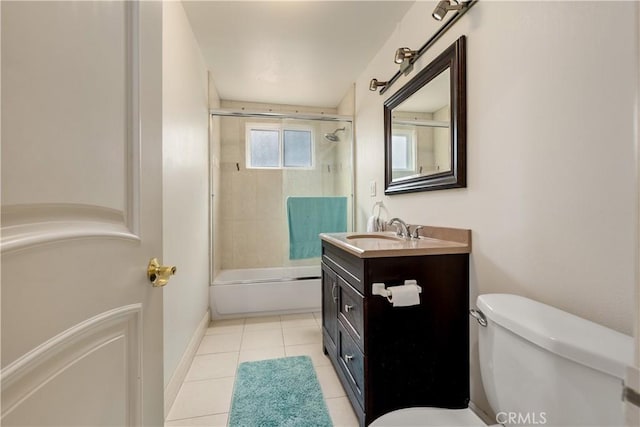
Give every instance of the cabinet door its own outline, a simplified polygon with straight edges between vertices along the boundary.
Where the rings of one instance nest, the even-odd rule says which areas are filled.
[[[339,292],[337,278],[337,274],[323,263],[322,266],[322,278],[323,288],[322,292],[323,296],[323,327],[331,341],[330,345],[334,348],[336,347],[337,337],[338,293]]]

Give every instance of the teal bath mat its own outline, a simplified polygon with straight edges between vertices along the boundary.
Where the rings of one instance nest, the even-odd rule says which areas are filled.
[[[331,427],[332,423],[311,360],[308,356],[291,357],[243,363],[239,365],[236,376],[229,419],[228,427],[274,427],[278,426],[297,427],[315,426],[320,427]]]

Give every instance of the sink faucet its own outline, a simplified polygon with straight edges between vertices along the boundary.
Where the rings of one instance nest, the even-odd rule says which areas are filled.
[[[412,238],[411,237],[407,224],[401,219],[396,217],[389,220],[387,224],[390,226],[395,225],[396,225],[396,232],[397,236],[402,237],[408,239]]]

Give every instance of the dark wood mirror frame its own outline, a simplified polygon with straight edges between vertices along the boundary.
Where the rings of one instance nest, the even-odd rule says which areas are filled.
[[[466,187],[466,49],[465,36],[462,36],[412,79],[393,95],[384,102],[385,171],[385,195],[391,195],[401,193],[436,190]],[[392,110],[403,102],[440,74],[450,68],[451,150],[451,171],[393,181],[392,176],[391,146],[392,140]]]

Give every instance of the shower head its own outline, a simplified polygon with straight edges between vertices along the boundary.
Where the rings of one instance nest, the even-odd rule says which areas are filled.
[[[339,141],[339,137],[335,134],[340,131],[345,131],[346,128],[344,127],[342,128],[337,129],[333,132],[324,134],[324,138],[329,141],[332,142],[337,142]]]

